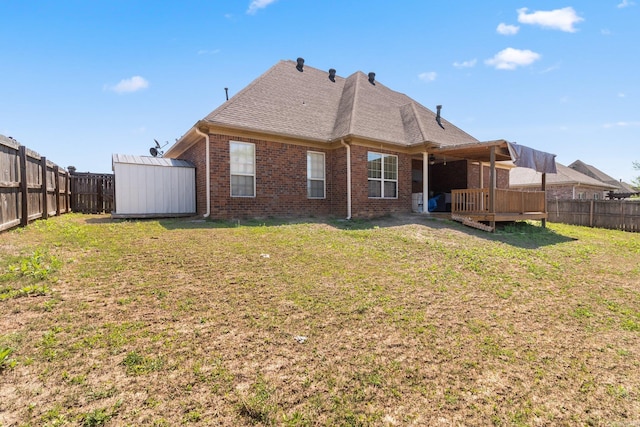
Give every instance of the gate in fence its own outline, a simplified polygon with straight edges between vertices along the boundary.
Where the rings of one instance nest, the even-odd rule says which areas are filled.
[[[83,173],[76,172],[75,168],[70,165],[69,169],[71,181],[71,208],[73,212],[92,214],[109,213],[115,210],[115,178],[113,174]]]

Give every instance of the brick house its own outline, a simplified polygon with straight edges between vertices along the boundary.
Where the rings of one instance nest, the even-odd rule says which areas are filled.
[[[279,62],[192,127],[166,151],[165,157],[186,159],[196,166],[197,214],[214,218],[285,216],[305,216],[368,217],[411,211],[416,194],[442,195],[441,200],[449,201],[451,192],[459,189],[495,187],[505,189],[509,187],[509,169],[500,162],[511,159],[504,140],[481,142],[442,117],[439,105],[436,114],[407,96],[389,89],[375,79],[375,74],[357,72],[345,78],[337,76],[333,69],[327,72],[304,65],[304,60]],[[440,203],[441,210],[452,210],[448,203]]]
[[[601,200],[605,198],[607,193],[617,187],[613,185],[605,183],[584,174],[572,168],[556,163],[557,169],[557,174],[551,174],[547,175],[546,186],[546,195],[548,200],[565,200],[582,199]],[[510,184],[511,188],[529,191],[540,190],[540,174],[534,170],[525,168],[515,168],[510,171]]]
[[[607,197],[612,198],[628,198],[634,195],[640,194],[640,192],[635,189],[629,184],[621,180],[617,180],[603,172],[594,166],[585,163],[580,160],[576,160],[568,166],[570,168],[606,184],[607,184],[617,187],[607,192]]]

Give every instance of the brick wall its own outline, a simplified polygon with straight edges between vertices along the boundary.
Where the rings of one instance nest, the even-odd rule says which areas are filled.
[[[219,219],[238,218],[324,216],[347,217],[347,181],[346,148],[342,146],[335,149],[312,149],[302,146],[248,138],[211,134],[210,138],[211,184],[211,217]],[[352,175],[352,214],[354,218],[379,216],[391,213],[411,212],[412,169],[423,163],[411,159],[411,155],[353,145],[351,149]],[[254,143],[256,150],[256,197],[230,197],[229,144],[230,140]],[[369,151],[398,155],[398,197],[394,199],[374,199],[368,197],[367,156]],[[435,191],[449,191],[453,188],[479,188],[479,166],[463,160],[430,166],[430,187]],[[325,152],[326,199],[308,199],[306,185],[306,151]],[[197,213],[203,215],[206,211],[206,179],[205,148],[204,139],[179,156],[196,164],[196,181]],[[498,188],[508,187],[508,170],[497,169]],[[485,187],[489,178],[489,168],[485,167]]]
[[[329,171],[329,165],[332,172],[332,176],[327,178],[331,180],[331,186],[327,188],[328,196],[330,193],[330,200],[331,206],[330,210],[332,215],[337,217],[346,218],[347,214],[347,183],[346,148],[340,147],[327,154],[327,163],[328,167],[327,171]]]
[[[206,211],[206,168],[205,159],[206,155],[205,150],[205,144],[202,142],[195,144],[179,157],[182,159],[191,161],[196,166],[195,173],[196,177],[195,178],[196,182],[195,186],[196,194],[196,211],[199,215],[203,215]]]
[[[352,173],[352,215],[354,218],[361,217],[371,217],[380,216],[391,213],[410,212],[412,203],[411,198],[411,157],[407,155],[379,149],[374,150],[364,147],[353,145],[351,149]],[[367,163],[369,151],[374,151],[378,153],[398,155],[398,197],[395,199],[376,199],[368,197],[368,176]]]
[[[282,217],[301,216],[326,216],[332,214],[332,196],[335,192],[332,184],[333,152],[329,150],[310,149],[306,147],[248,138],[219,135],[210,135],[211,185],[211,218],[256,218],[274,216]],[[230,197],[230,186],[229,141],[247,142],[255,144],[256,168],[256,197]],[[308,199],[307,194],[307,151],[325,152],[326,181],[326,199]],[[193,161],[197,165],[196,181],[197,203],[198,213],[203,214],[206,210],[206,172],[204,143],[198,143],[180,157]]]
[[[483,165],[482,178],[480,175],[480,164],[473,162],[467,162],[468,167],[467,182],[468,188],[489,188],[490,176],[490,167],[486,165]],[[496,168],[496,188],[509,189],[509,169]]]

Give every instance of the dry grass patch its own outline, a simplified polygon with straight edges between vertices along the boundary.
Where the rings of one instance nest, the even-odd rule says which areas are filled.
[[[552,224],[547,231],[524,223],[489,234],[418,216],[364,221],[267,221],[261,222],[113,221],[105,217],[72,214],[34,223],[26,228],[2,234],[0,253],[0,426],[124,425],[172,426],[177,425],[629,425],[640,422],[640,297],[640,245],[635,234]]]

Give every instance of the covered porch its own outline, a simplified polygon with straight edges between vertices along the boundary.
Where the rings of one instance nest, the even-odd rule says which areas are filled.
[[[446,194],[447,205],[445,211],[438,215],[448,214],[452,219],[473,227],[488,231],[494,231],[496,223],[526,220],[542,220],[542,227],[546,226],[547,213],[546,196],[546,173],[555,171],[554,155],[538,151],[502,140],[461,145],[453,147],[443,147],[429,146],[422,154],[423,194],[431,195],[429,168],[437,167],[439,161],[463,159],[478,171],[479,177],[475,179],[468,178],[466,184],[478,188],[456,188],[452,187]],[[517,191],[508,188],[508,181],[501,180],[501,189],[497,184],[497,162],[512,161],[516,166],[531,167],[542,173],[541,191]],[[425,198],[423,212],[427,213],[428,199]],[[488,177],[482,172],[488,169]],[[467,166],[467,171],[471,170],[471,166]]]

